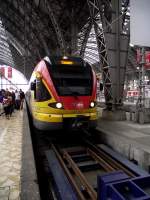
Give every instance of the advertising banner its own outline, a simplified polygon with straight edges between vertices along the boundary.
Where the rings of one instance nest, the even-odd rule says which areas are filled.
[[[12,68],[10,67],[8,67],[8,78],[12,78]]]
[[[150,69],[150,51],[145,51],[145,66],[144,64],[145,68],[146,69]],[[142,60],[142,56],[140,50],[137,50],[137,62],[139,65]]]
[[[145,68],[150,69],[150,52],[148,51],[146,51],[145,54]]]
[[[5,76],[5,68],[4,67],[0,67],[0,75]]]

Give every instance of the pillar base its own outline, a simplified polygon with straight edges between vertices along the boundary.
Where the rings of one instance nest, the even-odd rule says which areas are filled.
[[[103,110],[102,113],[102,119],[104,119],[114,121],[122,121],[126,120],[126,115],[125,111],[121,110],[117,110],[113,111]]]
[[[145,108],[145,111],[136,111],[135,114],[135,120],[134,121],[139,123],[142,124],[146,123],[150,123],[150,113],[148,109],[147,113]]]

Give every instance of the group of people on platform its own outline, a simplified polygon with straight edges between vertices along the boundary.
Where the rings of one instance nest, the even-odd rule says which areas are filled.
[[[6,90],[2,89],[1,91],[0,89],[0,103],[1,111],[0,116],[4,114],[5,114],[6,118],[9,119],[14,111],[15,109],[19,110],[23,109],[23,104],[25,97],[25,96],[24,92],[20,89],[19,91],[17,90],[10,92],[7,88]]]

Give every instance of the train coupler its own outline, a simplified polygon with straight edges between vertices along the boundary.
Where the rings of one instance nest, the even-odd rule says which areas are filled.
[[[85,116],[80,116],[82,115],[79,116],[75,118],[64,119],[64,127],[66,128],[70,128],[74,130],[78,130],[78,129],[86,127],[86,129],[89,125],[89,117]]]

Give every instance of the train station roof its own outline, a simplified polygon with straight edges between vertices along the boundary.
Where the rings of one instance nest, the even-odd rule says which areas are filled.
[[[99,72],[100,71],[99,62],[100,58],[99,57],[95,33],[91,20],[89,6],[87,1],[75,0],[77,1],[71,0],[24,0],[1,0],[0,13],[0,44],[1,48],[0,55],[0,63],[8,64],[22,72],[29,80],[32,71],[35,65],[44,57],[48,55],[58,54],[63,53],[78,55],[80,54],[84,38],[88,29],[90,30],[90,32],[86,44],[84,55],[84,59],[93,65],[96,71]],[[123,1],[128,4],[128,0]],[[102,22],[98,22],[100,27]],[[108,5],[111,1],[107,0]],[[130,62],[131,66],[135,63]],[[135,69],[135,66],[131,67]]]
[[[1,25],[1,29],[4,30],[6,39],[9,47],[6,51],[11,51],[12,55],[6,59],[2,59],[9,65],[11,64],[16,68],[22,71],[28,77],[32,70],[34,65],[42,58],[48,54],[58,54],[61,48],[65,45],[69,52],[71,47],[72,40],[71,36],[73,31],[79,32],[81,28],[85,25],[89,17],[89,11],[88,6],[86,1],[74,0],[66,1],[68,0],[43,0],[45,1],[37,0],[32,1],[28,0],[2,0],[1,3],[0,9]],[[61,34],[59,33],[59,29],[63,34],[63,40]],[[5,42],[3,38],[3,43]],[[58,25],[58,21],[59,23],[59,28]],[[76,30],[72,29],[76,28]]]

